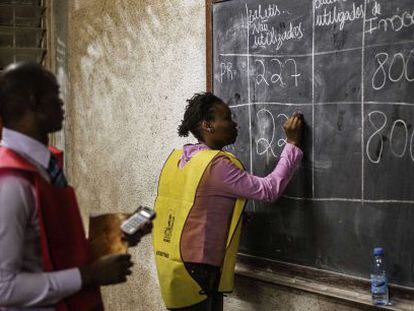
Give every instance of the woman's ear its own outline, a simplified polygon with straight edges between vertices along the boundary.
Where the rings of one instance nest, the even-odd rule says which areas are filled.
[[[204,120],[203,122],[202,120],[201,126],[203,130],[208,132],[209,133],[214,133],[214,130],[212,126],[211,122]]]

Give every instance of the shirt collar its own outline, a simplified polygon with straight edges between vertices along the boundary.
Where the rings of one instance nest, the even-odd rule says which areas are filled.
[[[208,146],[201,142],[200,142],[196,144],[188,144],[184,145],[183,149],[184,151],[184,155],[186,158],[190,158],[196,154],[197,153],[201,151],[210,149]]]
[[[50,151],[45,145],[34,139],[30,137],[19,132],[15,131],[5,128],[3,128],[1,145],[14,151],[31,160],[42,167],[47,169],[51,155]]]

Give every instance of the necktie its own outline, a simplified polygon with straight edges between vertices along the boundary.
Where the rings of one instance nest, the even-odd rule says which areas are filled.
[[[50,159],[47,171],[49,173],[51,180],[51,184],[56,187],[58,188],[62,188],[67,187],[68,184],[63,172],[63,170],[59,167],[57,159],[52,155]]]

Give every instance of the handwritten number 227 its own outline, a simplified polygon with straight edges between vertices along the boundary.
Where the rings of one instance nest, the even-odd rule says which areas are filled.
[[[279,72],[273,73],[270,77],[270,83],[274,84],[278,84],[280,87],[284,88],[288,85],[284,80],[286,66],[287,67],[290,63],[293,67],[294,73],[289,76],[293,77],[295,82],[295,87],[299,86],[298,85],[298,78],[302,75],[298,71],[297,64],[294,59],[288,59],[283,62],[277,58],[273,58],[270,62],[272,63],[276,63],[279,68]],[[264,61],[259,59],[254,62],[259,65],[259,72],[256,78],[256,82],[259,86],[262,82],[263,83],[270,87],[269,80],[267,77],[267,71],[266,66]]]

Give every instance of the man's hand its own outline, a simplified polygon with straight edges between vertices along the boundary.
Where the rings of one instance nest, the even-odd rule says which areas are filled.
[[[136,233],[132,235],[128,235],[124,234],[122,240],[127,242],[129,247],[132,247],[137,245],[140,241],[142,237],[148,234],[152,231],[153,225],[151,221],[149,221],[143,225],[141,229],[139,229]]]
[[[81,267],[80,270],[82,281],[82,288],[93,287],[116,284],[126,282],[127,278],[132,272],[130,269],[133,265],[131,259],[131,255],[127,254],[122,254],[118,255],[111,255],[105,256],[99,259],[90,265],[89,266]]]
[[[302,123],[303,115],[299,113],[295,113],[285,122],[284,127],[283,125],[286,134],[287,140],[287,142],[293,144],[298,147],[300,146],[302,135]]]

